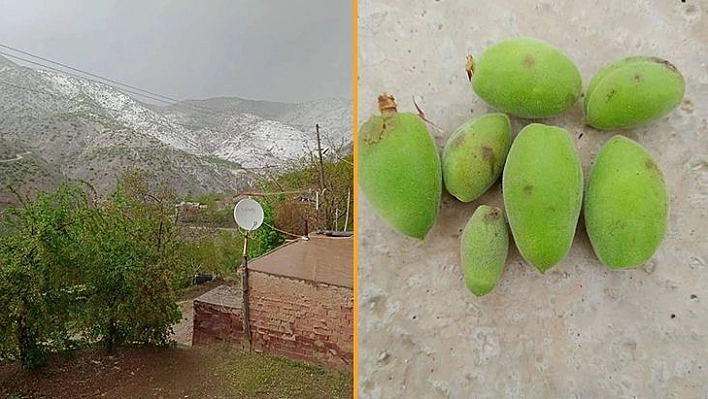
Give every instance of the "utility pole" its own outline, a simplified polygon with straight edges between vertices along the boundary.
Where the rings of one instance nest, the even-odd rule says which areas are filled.
[[[325,188],[324,185],[324,169],[322,155],[321,141],[320,137],[319,124],[316,124],[316,128],[317,142],[319,158],[320,168],[319,173],[320,187],[320,191],[321,191]]]
[[[241,274],[242,284],[242,321],[246,334],[249,345],[249,351],[251,351],[253,346],[251,333],[250,322],[249,298],[248,265],[248,231],[245,232],[242,268]]]

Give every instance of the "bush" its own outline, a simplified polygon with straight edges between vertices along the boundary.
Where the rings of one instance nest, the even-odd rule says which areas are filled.
[[[101,203],[91,202],[84,188],[63,182],[54,193],[38,192],[34,200],[17,195],[21,206],[7,209],[0,215],[0,302],[0,359],[17,359],[26,369],[43,365],[50,351],[68,350],[76,346],[75,338],[87,343],[100,341],[110,350],[123,343],[136,343],[162,345],[169,343],[172,324],[179,320],[180,314],[173,288],[177,269],[176,233],[171,219],[172,209],[167,195],[153,195],[142,177],[130,174],[120,182],[116,194]]]
[[[72,324],[72,317],[77,314],[76,286],[80,281],[78,254],[81,247],[78,237],[82,222],[88,208],[88,198],[82,191],[67,184],[61,184],[55,193],[38,192],[34,201],[17,194],[21,208],[7,208],[0,217],[0,301],[4,304],[0,309],[0,357],[18,359],[25,368],[32,368],[43,365],[49,351],[67,346],[70,339],[66,332]]]
[[[170,202],[152,195],[143,180],[130,176],[118,184],[117,193],[98,207],[82,238],[86,256],[84,260],[86,265],[92,265],[86,271],[86,283],[90,288],[90,294],[87,304],[85,325],[91,338],[100,339],[109,351],[122,343],[134,343],[164,345],[168,343],[172,325],[178,321],[181,316],[171,282],[177,265],[175,232],[170,217],[171,213]]]
[[[227,279],[236,277],[236,269],[241,263],[243,244],[243,237],[234,230],[220,230],[217,235],[211,235],[190,240],[184,240],[179,243],[178,250],[181,265],[179,269],[181,274],[178,278],[180,288],[192,285],[194,276],[198,273],[211,273]]]

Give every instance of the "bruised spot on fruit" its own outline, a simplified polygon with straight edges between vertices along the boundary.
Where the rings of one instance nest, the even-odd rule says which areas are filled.
[[[530,54],[526,54],[523,59],[524,66],[529,69],[533,68],[535,65],[536,61],[534,57]]]
[[[659,169],[655,162],[653,160],[649,159],[648,158],[645,162],[645,167],[647,170],[654,171],[659,171]]]
[[[673,72],[679,73],[676,67],[668,61],[657,57],[650,57],[651,60],[657,63],[662,65]]]
[[[465,135],[460,135],[454,140],[453,145],[454,147],[458,147],[464,144],[465,140]]]
[[[610,230],[615,230],[619,231],[623,230],[627,226],[627,222],[623,220],[616,220],[610,224]]]
[[[611,100],[615,93],[615,90],[613,89],[609,91],[606,96],[606,102],[609,102]]]
[[[486,222],[493,222],[497,220],[501,217],[501,212],[499,209],[495,209],[484,215],[483,220]]]
[[[533,190],[533,186],[531,185],[525,185],[523,188],[524,193],[528,195],[532,194]]]
[[[383,135],[387,127],[384,118],[378,117],[374,117],[367,122],[363,127],[361,132],[364,142],[369,145],[377,143]]]
[[[487,146],[483,146],[482,149],[482,155],[483,159],[487,161],[489,165],[491,174],[494,175],[495,171],[495,165],[496,161],[494,151],[491,147]]]

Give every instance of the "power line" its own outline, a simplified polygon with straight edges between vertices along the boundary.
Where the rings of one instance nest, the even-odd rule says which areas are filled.
[[[99,83],[103,83],[101,82],[86,78],[75,75],[51,66],[40,63],[21,57],[4,52],[0,50],[0,54],[27,62],[36,65],[53,70],[54,71],[67,74],[94,82]],[[153,99],[153,100],[165,103],[169,103],[167,101],[154,97],[147,95],[134,91],[123,89],[120,90],[123,91],[140,96]]]
[[[263,222],[263,224],[279,232],[295,237],[301,238],[304,236],[302,235],[294,234],[277,228],[273,226],[266,222]]]
[[[148,98],[161,103],[178,106],[182,106],[195,112],[207,113],[212,115],[221,113],[221,112],[201,106],[188,104],[175,99],[155,93],[158,96],[171,99],[170,101],[159,98],[149,94],[145,94],[135,90],[127,89],[120,87],[116,87],[121,91],[133,94],[140,97]],[[48,65],[2,51],[0,51],[0,54],[32,64],[58,72],[96,83],[103,84],[107,83],[88,78]],[[37,56],[34,56],[40,59],[70,68],[92,76],[99,76],[72,67]],[[116,84],[128,87],[136,87],[130,85],[121,83],[110,79],[100,78]],[[153,93],[143,89],[137,88],[135,89],[148,93]],[[1,44],[0,47],[8,47]],[[177,101],[177,104],[172,103]],[[21,50],[15,50],[21,52]]]
[[[7,49],[42,60],[78,72],[100,79],[116,84],[123,86],[153,95],[175,102],[179,102],[179,100],[150,91],[134,86],[117,81],[70,66],[66,64],[48,59],[10,46],[5,45],[0,42],[0,47]]]

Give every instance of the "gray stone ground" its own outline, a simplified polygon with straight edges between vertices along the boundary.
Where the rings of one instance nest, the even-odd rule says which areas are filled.
[[[486,297],[474,298],[465,288],[459,268],[458,239],[462,228],[478,204],[503,205],[498,184],[479,200],[465,205],[444,194],[440,217],[424,244],[400,237],[376,216],[363,194],[359,193],[359,397],[364,398],[589,398],[593,397],[684,398],[708,398],[708,217],[708,1],[702,0],[561,1],[359,0],[359,125],[376,110],[376,95],[386,91],[396,96],[401,111],[413,111],[413,95],[429,119],[443,130],[431,130],[441,150],[451,131],[469,118],[491,110],[471,92],[464,70],[466,53],[480,54],[484,48],[502,39],[520,35],[537,36],[564,50],[579,66],[585,87],[594,73],[606,63],[628,55],[651,54],[671,60],[685,76],[687,87],[684,104],[669,116],[650,125],[621,132],[645,145],[664,172],[671,195],[669,232],[655,256],[645,267],[628,271],[612,271],[601,265],[594,255],[581,222],[568,258],[543,276],[525,263],[512,247],[506,270],[496,290]],[[583,125],[580,102],[567,114],[544,122],[565,127],[574,138],[587,179],[590,163],[602,144],[617,132],[599,132]],[[514,134],[527,122],[515,120]]]

